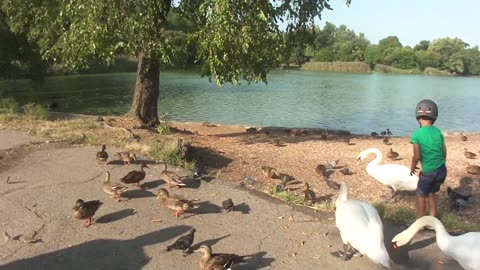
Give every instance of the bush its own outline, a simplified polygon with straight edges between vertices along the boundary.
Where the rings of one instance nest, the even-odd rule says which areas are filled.
[[[422,74],[422,71],[416,68],[414,69],[401,69],[393,67],[386,65],[380,64],[376,64],[378,65],[375,65],[374,71],[384,73],[388,73],[407,74]]]
[[[166,113],[165,115],[160,117],[160,122],[156,127],[156,131],[161,135],[167,135],[171,134],[171,124],[168,118],[167,114]]]
[[[25,105],[24,109],[24,113],[27,119],[33,120],[37,120],[46,119],[48,115],[48,113],[47,109],[39,104],[33,103],[29,103]]]
[[[1,99],[0,100],[0,113],[10,114],[14,114],[18,112],[19,105],[18,104],[13,98],[3,98]]]
[[[189,161],[182,159],[181,155],[178,150],[176,141],[158,141],[150,145],[149,155],[152,158],[159,161],[163,161],[169,164],[187,169],[192,169],[194,166],[194,161],[189,162]]]

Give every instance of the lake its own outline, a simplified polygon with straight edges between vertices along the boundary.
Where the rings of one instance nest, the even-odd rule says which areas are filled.
[[[217,86],[193,72],[162,72],[160,78],[159,114],[168,113],[171,120],[250,125],[338,129],[347,130],[356,134],[368,134],[373,131],[379,132],[389,127],[395,135],[410,135],[418,126],[414,116],[415,104],[423,98],[433,99],[439,106],[439,118],[435,124],[442,130],[456,132],[480,132],[480,79],[471,77],[441,77],[413,75],[325,73],[321,72],[294,70],[276,70],[269,74],[268,83]],[[32,101],[44,104],[54,101],[59,104],[57,111],[99,115],[121,115],[129,109],[135,82],[135,73],[121,73],[51,77],[41,84],[31,84],[24,81],[8,82],[4,81],[0,82],[0,96],[13,96],[21,103]]]

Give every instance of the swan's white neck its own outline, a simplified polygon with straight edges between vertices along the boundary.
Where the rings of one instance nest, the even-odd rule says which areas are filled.
[[[364,151],[365,153],[365,157],[369,154],[374,153],[376,156],[376,158],[370,162],[369,163],[366,167],[367,172],[379,164],[383,158],[383,156],[380,150],[376,148],[371,148]]]
[[[337,204],[341,203],[347,200],[348,200],[348,186],[346,182],[342,182],[340,187],[339,194],[337,198],[336,203]]]
[[[392,241],[397,243],[397,246],[401,246],[407,244],[413,237],[418,231],[426,226],[431,226],[435,230],[436,234],[437,243],[441,250],[444,251],[447,249],[448,245],[451,240],[452,236],[448,234],[443,224],[436,218],[432,216],[425,216],[415,221],[409,228],[408,228],[394,237]]]

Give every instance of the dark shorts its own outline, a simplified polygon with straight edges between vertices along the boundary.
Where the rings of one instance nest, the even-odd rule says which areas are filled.
[[[431,193],[435,193],[439,191],[441,184],[443,184],[446,178],[447,171],[445,163],[435,170],[430,172],[421,172],[419,180],[417,187],[416,194],[418,196],[427,196]]]

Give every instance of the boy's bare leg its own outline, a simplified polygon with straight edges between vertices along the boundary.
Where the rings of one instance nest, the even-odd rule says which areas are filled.
[[[422,196],[417,196],[417,219],[423,217],[425,215],[426,203],[426,197]]]
[[[429,212],[430,216],[436,217],[436,201],[435,194],[433,193],[429,193],[428,198]]]

